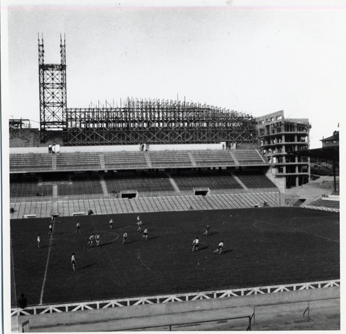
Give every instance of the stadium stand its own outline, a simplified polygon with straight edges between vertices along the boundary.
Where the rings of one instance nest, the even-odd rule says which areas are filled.
[[[276,185],[264,175],[257,172],[256,174],[254,173],[235,173],[235,174],[244,185],[248,188],[276,188]]]
[[[45,184],[39,184],[39,179],[35,177],[25,175],[20,177],[11,177],[10,182],[11,182],[10,193],[10,197],[17,198],[27,197],[46,196],[52,196],[52,186]]]
[[[109,170],[110,169],[120,169],[137,168],[148,167],[147,164],[145,157],[144,152],[116,152],[112,153],[108,152],[104,152],[104,159],[105,169]]]
[[[231,152],[234,156],[240,165],[241,164],[247,165],[248,164],[255,165],[259,164],[262,165],[267,164],[258,151],[254,149],[251,149],[247,150],[231,150]]]
[[[155,152],[149,152],[148,151],[151,162],[152,167],[166,167],[164,168],[170,167],[183,166],[192,167],[192,164],[188,151],[157,151]]]
[[[89,170],[89,169],[93,170],[97,170],[101,169],[100,154],[96,152],[76,152],[72,153],[60,153],[56,155],[57,159],[56,162],[56,166],[57,170]]]
[[[228,150],[205,150],[201,151],[195,151],[191,152],[192,155],[195,162],[197,166],[206,166],[211,167],[214,165],[220,166],[224,165],[231,166],[235,166],[236,164],[233,159]]]
[[[80,174],[82,175],[72,176],[71,178],[71,182],[58,184],[58,195],[62,196],[71,195],[84,195],[103,194],[99,176],[95,175],[88,175]]]
[[[217,171],[202,171],[198,173],[185,171],[184,172],[176,173],[172,174],[173,179],[181,191],[187,190],[191,190],[194,188],[207,187],[210,189],[242,189],[242,187],[234,178],[229,172]]]
[[[24,154],[10,154],[10,171],[33,171],[48,170],[52,170],[52,155],[48,154],[40,153],[28,153]]]
[[[329,200],[323,199],[321,198],[309,204],[311,206],[322,207],[334,209],[340,209],[340,202],[338,201]]]

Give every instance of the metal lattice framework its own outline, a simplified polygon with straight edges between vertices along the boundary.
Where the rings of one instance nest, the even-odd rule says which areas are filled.
[[[62,130],[64,137],[64,145],[76,146],[85,145],[130,145],[142,143],[153,144],[208,143],[226,142],[231,143],[257,143],[256,121],[253,117],[247,114],[223,109],[212,106],[176,101],[127,99],[120,107],[67,108],[66,83],[66,41],[60,37],[61,64],[44,64],[44,50],[43,37],[39,42],[38,46],[39,54],[40,120],[41,142],[46,142],[50,137],[49,133],[58,130]]]
[[[68,145],[88,145],[92,142],[96,145],[118,144],[122,145],[144,143],[163,143],[167,144],[192,143],[242,142],[253,143],[257,141],[255,125],[255,121],[252,116],[207,105],[203,105],[178,101],[142,100],[132,100],[128,99],[123,106],[115,108],[90,108],[86,109],[74,108],[67,109],[68,119],[67,125]]]
[[[61,64],[44,64],[44,42],[42,37],[38,42],[39,62],[39,86],[40,108],[40,126],[41,142],[46,142],[49,138],[49,131],[64,130],[66,129],[66,111],[67,105],[66,82],[66,46],[65,37],[63,40],[60,35],[60,44]]]

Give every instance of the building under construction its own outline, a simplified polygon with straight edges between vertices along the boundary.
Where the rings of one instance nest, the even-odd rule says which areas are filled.
[[[207,105],[177,101],[160,100],[126,99],[119,107],[103,106],[84,108],[67,108],[66,71],[66,43],[65,38],[60,38],[60,44],[61,64],[45,64],[44,59],[44,40],[40,37],[38,42],[39,60],[40,127],[40,143],[47,144],[54,142],[59,142],[65,146],[102,145],[131,145],[141,143],[154,144],[207,143],[217,143],[224,142],[228,145],[235,144],[257,144],[256,125],[255,119],[250,115]]]

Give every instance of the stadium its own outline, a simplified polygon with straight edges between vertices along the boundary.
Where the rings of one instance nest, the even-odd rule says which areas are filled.
[[[117,106],[113,104],[93,105],[86,108],[67,108],[66,43],[64,37],[60,39],[61,63],[47,65],[44,60],[44,41],[38,38],[39,58],[40,129],[33,129],[27,119],[12,119],[9,123],[10,146],[11,282],[12,331],[67,331],[174,330],[340,329],[340,275],[339,194],[335,172],[338,155],[333,155],[333,164],[327,164],[328,175],[311,175],[310,160],[314,152],[308,149],[309,124],[307,119],[285,119],[282,112],[255,118],[248,114],[199,103],[128,98]],[[101,238],[98,244],[89,244],[90,237],[97,234]],[[320,152],[319,159],[331,159],[327,152]],[[192,242],[199,239],[199,249],[193,248]],[[71,266],[71,254],[76,257]]]

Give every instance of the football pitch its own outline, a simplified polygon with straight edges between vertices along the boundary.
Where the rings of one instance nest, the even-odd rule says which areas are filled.
[[[339,213],[292,208],[262,208],[227,210],[147,213],[139,213],[143,223],[142,230],[148,228],[148,241],[137,230],[137,214],[96,215],[73,217],[57,217],[53,226],[53,233],[49,235],[50,218],[11,220],[11,303],[14,308],[20,294],[24,293],[28,300],[28,306],[32,305],[118,299],[122,298],[229,289],[247,287],[321,281],[340,278]],[[100,234],[100,246],[87,245],[90,234]],[[200,241],[199,250],[192,253],[192,242],[198,236]],[[220,241],[224,242],[223,252],[219,254],[213,253]],[[72,271],[71,254],[75,253],[77,271]],[[208,237],[202,235],[207,224],[211,225]],[[81,233],[76,232],[76,222],[80,221]],[[125,231],[129,235],[124,245],[122,237]],[[37,234],[41,237],[40,248],[37,243]],[[113,229],[109,228],[109,221],[112,217]]]

